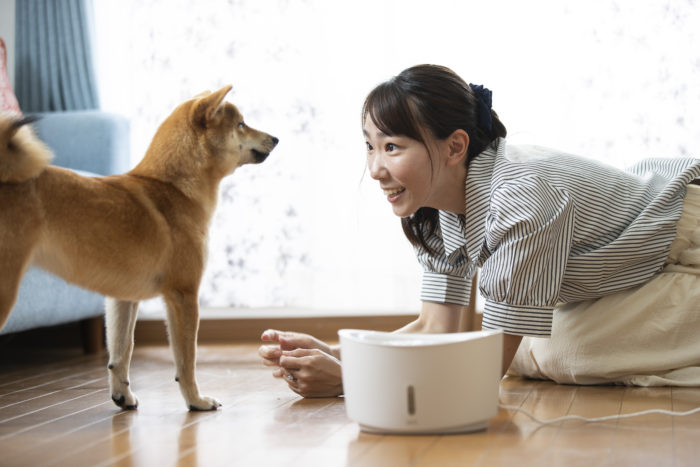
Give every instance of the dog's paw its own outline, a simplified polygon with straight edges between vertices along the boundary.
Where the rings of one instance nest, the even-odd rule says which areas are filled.
[[[202,396],[194,400],[189,402],[189,411],[207,411],[216,410],[222,406],[221,402],[214,398],[206,396]]]
[[[108,366],[109,372],[109,384],[111,397],[115,404],[125,410],[133,410],[137,408],[138,404],[138,400],[130,388],[130,382],[128,376],[128,372],[122,367],[116,367],[112,363]]]
[[[112,399],[116,405],[120,407],[125,410],[136,410],[138,406],[138,400],[132,392],[127,395],[121,394],[116,395],[112,393]]]

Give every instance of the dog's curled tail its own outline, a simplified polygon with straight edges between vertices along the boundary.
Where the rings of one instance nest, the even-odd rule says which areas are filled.
[[[0,183],[17,183],[32,179],[40,174],[49,164],[53,156],[51,151],[35,134],[29,124],[38,119],[34,117],[22,117],[14,115],[2,114],[0,118]]]

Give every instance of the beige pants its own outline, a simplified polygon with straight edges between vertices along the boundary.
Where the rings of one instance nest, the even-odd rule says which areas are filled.
[[[541,379],[550,379],[560,383],[587,384],[613,383],[644,386],[700,386],[700,186],[690,185],[684,203],[682,215],[677,225],[678,230],[663,272],[639,287],[593,300],[565,305],[555,310],[551,339],[524,338],[511,367],[511,373]]]

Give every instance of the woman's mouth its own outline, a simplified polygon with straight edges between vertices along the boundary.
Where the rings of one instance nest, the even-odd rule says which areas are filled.
[[[387,196],[388,201],[392,203],[396,201],[405,190],[405,187],[401,187],[397,188],[388,190],[386,188],[384,191],[385,196]]]

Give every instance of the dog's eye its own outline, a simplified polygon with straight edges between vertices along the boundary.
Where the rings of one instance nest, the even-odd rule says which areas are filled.
[[[245,123],[242,121],[238,123],[238,127],[239,129],[243,129],[245,127]]]
[[[7,147],[8,150],[11,151],[15,151],[16,149],[16,147],[14,143],[10,142],[8,142]]]

